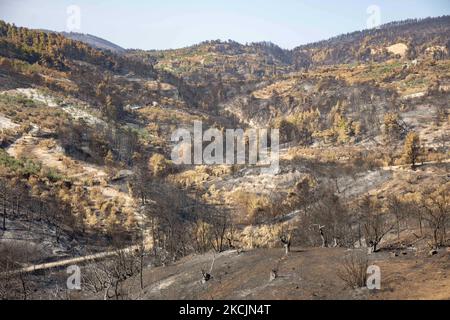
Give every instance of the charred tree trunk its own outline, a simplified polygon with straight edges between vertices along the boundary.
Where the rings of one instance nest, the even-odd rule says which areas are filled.
[[[6,220],[7,216],[6,203],[5,199],[3,199],[3,214],[2,229],[5,230],[6,230]]]
[[[319,226],[319,231],[322,242],[322,248],[324,248],[328,246],[327,240],[325,235],[323,231],[323,230],[325,226]]]
[[[289,254],[291,245],[291,240],[290,236],[284,236],[284,235],[280,237],[280,242],[281,240],[282,244],[285,249],[285,253],[286,255]]]
[[[361,241],[362,236],[361,227],[361,223],[358,223],[358,239],[360,249],[362,246],[362,239]]]

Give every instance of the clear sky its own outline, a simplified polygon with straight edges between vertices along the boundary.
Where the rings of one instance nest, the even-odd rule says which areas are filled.
[[[328,38],[340,34],[367,28],[367,22],[373,13],[367,11],[373,5],[378,6],[381,23],[410,18],[418,18],[431,16],[450,15],[450,0],[221,0],[131,0],[125,1],[107,0],[0,0],[0,19],[22,26],[68,32],[67,21],[80,21],[79,28],[72,31],[92,34],[106,39],[126,48],[155,49],[178,48],[194,44],[205,40],[230,39],[243,43],[261,41],[271,41],[285,48],[292,48],[299,45]],[[73,11],[69,15],[66,8],[75,4],[80,10],[79,20],[73,20]]]

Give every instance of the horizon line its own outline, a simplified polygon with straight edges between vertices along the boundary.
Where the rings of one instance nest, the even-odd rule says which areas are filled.
[[[38,30],[49,33],[68,34],[75,34],[91,36],[106,41],[127,51],[172,51],[186,49],[201,45],[208,42],[216,42],[218,41],[222,43],[233,42],[243,46],[248,46],[254,44],[270,43],[285,51],[292,51],[300,47],[316,44],[332,40],[341,37],[341,36],[353,34],[371,30],[378,30],[390,24],[403,22],[408,23],[420,22],[429,19],[450,18],[450,14],[443,14],[445,15],[433,16],[429,16],[418,18],[410,18],[399,20],[392,20],[379,25],[379,26],[372,28],[368,28],[351,31],[344,33],[337,34],[333,36],[310,42],[299,44],[289,49],[281,46],[271,40],[267,40],[243,43],[230,39],[225,40],[220,38],[216,39],[209,39],[205,40],[185,46],[174,48],[153,49],[135,48],[127,48],[100,35],[96,35],[96,34],[65,30],[59,31],[42,28],[32,28],[25,26],[18,26],[13,22],[9,22],[3,19],[0,20],[20,28],[26,28],[32,30]],[[413,22],[409,22],[410,20],[414,20]]]

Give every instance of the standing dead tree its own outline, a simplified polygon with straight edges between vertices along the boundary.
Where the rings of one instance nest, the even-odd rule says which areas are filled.
[[[327,227],[324,225],[316,224],[312,224],[314,225],[311,225],[311,229],[312,229],[317,226],[318,227],[318,231],[322,242],[321,247],[324,248],[328,247],[328,241],[325,233],[324,230]]]
[[[339,268],[337,272],[338,277],[344,281],[347,287],[352,288],[360,288],[366,286],[367,274],[367,269],[369,265],[367,255],[361,252],[353,252],[352,254],[345,256],[340,264]]]
[[[29,247],[25,245],[20,245],[0,244],[0,300],[10,300],[15,299],[26,300],[30,298],[35,289],[35,283],[30,278],[30,274],[19,272],[15,271],[20,268],[23,263],[28,262],[28,259],[36,252],[31,252]]]
[[[218,253],[223,252],[228,246],[229,248],[233,247],[230,232],[233,229],[230,214],[226,208],[218,205],[210,205],[196,200],[195,206],[196,218],[197,222],[195,236],[195,241],[200,252],[205,252],[211,249]]]
[[[10,188],[7,184],[5,180],[1,179],[0,180],[0,196],[2,199],[2,229],[6,231],[6,221],[8,214],[8,204]]]
[[[276,264],[275,267],[272,268],[269,275],[269,282],[274,280],[279,277],[279,272],[281,264],[284,260],[288,259],[288,256],[285,254],[278,259]]]
[[[318,225],[320,235],[322,242],[322,248],[324,248],[328,246],[328,243],[323,230],[324,230],[325,226],[326,225]]]
[[[289,233],[287,234],[283,234],[280,236],[280,240],[282,244],[285,249],[285,254],[288,255],[290,251],[291,245],[291,234]]]
[[[435,191],[424,195],[422,201],[423,217],[430,227],[432,233],[433,249],[438,249],[439,247],[444,245],[447,240],[446,236],[447,232],[447,225],[450,220],[450,182]]]
[[[336,194],[334,190],[327,187],[317,191],[321,195],[320,200],[313,206],[309,208],[310,214],[309,219],[304,219],[303,224],[307,226],[305,231],[310,235],[312,244],[316,244],[320,236],[321,246],[324,247],[333,246],[333,247],[350,245],[354,243],[354,233],[351,226],[351,219],[353,216],[349,214],[348,206],[347,206],[343,197]]]
[[[205,283],[212,279],[212,271],[214,266],[215,260],[215,255],[214,253],[213,258],[209,271],[207,272],[203,269],[201,270],[202,276],[202,283]]]
[[[213,218],[213,222],[212,227],[213,238],[212,245],[215,251],[220,253],[220,252],[224,251],[225,245],[226,236],[229,229],[230,229],[231,223],[228,212],[221,212],[217,211]],[[233,245],[229,243],[230,248]]]
[[[404,206],[402,202],[397,196],[393,195],[387,198],[387,202],[388,210],[392,213],[395,218],[397,237],[397,239],[400,239],[400,225],[402,221],[403,221],[405,217],[405,213]]]
[[[396,224],[391,221],[389,214],[389,212],[385,213],[382,212],[380,204],[376,200],[372,199],[368,194],[360,201],[360,208],[363,222],[362,223],[365,240],[367,245],[370,249],[370,252],[374,252],[378,251],[378,246],[384,237],[395,228]]]
[[[142,212],[146,217],[149,223],[150,231],[153,244],[153,252],[155,263],[159,263],[166,264],[193,251],[192,228],[191,228],[195,221],[195,212],[196,206],[193,200],[183,192],[167,184],[162,181],[157,182],[152,182],[147,185],[146,194],[147,202],[151,199],[153,203],[146,203],[142,208]]]
[[[94,293],[98,293],[103,292],[103,300],[124,298],[125,296],[123,288],[123,283],[128,279],[139,273],[139,253],[133,252],[127,252],[123,250],[117,250],[112,259],[94,263],[87,267],[87,272],[83,273],[83,284],[86,289]]]

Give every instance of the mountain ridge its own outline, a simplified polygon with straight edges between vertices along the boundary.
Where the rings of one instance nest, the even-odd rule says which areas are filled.
[[[48,32],[59,33],[70,39],[80,41],[99,49],[105,49],[117,53],[123,53],[136,51],[155,52],[170,52],[180,50],[197,48],[209,43],[228,44],[232,43],[244,47],[271,47],[278,51],[282,51],[285,55],[294,54],[296,51],[317,46],[324,44],[338,42],[361,36],[367,34],[375,34],[382,33],[389,29],[396,28],[404,28],[413,25],[421,25],[430,22],[436,23],[443,22],[449,23],[450,19],[450,15],[444,15],[440,16],[400,20],[396,21],[392,21],[381,25],[375,28],[358,30],[307,43],[296,46],[291,49],[286,49],[271,41],[262,41],[245,43],[241,43],[231,39],[227,40],[218,39],[214,40],[207,40],[187,46],[177,48],[157,49],[124,48],[110,41],[98,36],[86,33],[70,32],[60,32],[49,30],[42,30]]]
[[[100,37],[94,35],[81,33],[71,32],[59,32],[64,36],[73,40],[80,41],[92,46],[98,49],[103,49],[113,51],[111,52],[122,54],[128,50],[110,41]]]

